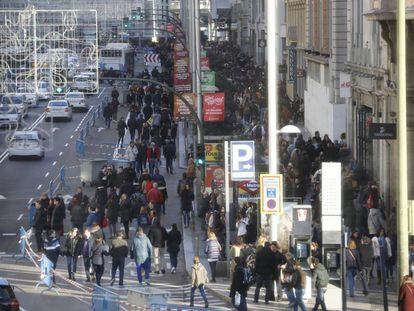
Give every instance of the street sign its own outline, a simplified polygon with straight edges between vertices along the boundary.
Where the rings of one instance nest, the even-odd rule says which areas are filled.
[[[267,44],[266,39],[259,39],[258,42],[258,47],[261,48],[265,48]]]
[[[260,195],[261,213],[268,214],[277,214],[283,212],[283,175],[279,174],[260,174]]]
[[[234,181],[240,181],[253,180],[255,177],[255,162],[254,158],[255,152],[254,145],[254,141],[231,141],[231,147],[230,145],[231,153],[231,179]]]
[[[160,57],[160,55],[158,54],[144,54],[144,61],[147,63],[159,63],[161,62]]]
[[[397,137],[397,128],[396,123],[371,123],[370,126],[370,131],[369,131],[371,140],[372,139],[387,140],[395,140]]]

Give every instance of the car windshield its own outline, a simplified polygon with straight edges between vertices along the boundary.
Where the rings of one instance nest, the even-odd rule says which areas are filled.
[[[49,106],[56,107],[65,107],[67,106],[67,102],[63,101],[56,101],[52,102],[49,102]]]
[[[0,300],[12,299],[15,298],[15,295],[11,287],[12,286],[4,285],[0,285]]]
[[[22,97],[18,96],[4,96],[2,99],[2,104],[10,104],[15,105],[22,104],[23,100]]]
[[[13,140],[37,140],[36,134],[28,133],[19,133],[14,135]]]
[[[69,93],[65,96],[68,98],[83,98],[83,94],[79,93]]]
[[[0,113],[5,114],[17,114],[18,112],[16,108],[8,105],[1,105],[0,108]]]

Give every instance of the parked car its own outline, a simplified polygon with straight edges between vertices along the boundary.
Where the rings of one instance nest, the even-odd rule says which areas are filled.
[[[18,111],[18,110],[15,106],[2,104],[0,106],[0,127],[6,127],[4,126],[18,128],[21,124],[22,116]]]
[[[62,100],[50,100],[45,110],[45,121],[50,121],[52,117],[54,120],[58,118],[63,118],[67,120],[67,121],[71,121],[72,119],[72,110],[70,106],[68,101],[64,99],[60,99]]]
[[[43,158],[45,153],[44,149],[43,140],[40,135],[39,131],[16,131],[10,139],[8,147],[9,159],[13,159],[15,157],[32,156],[40,158]]]
[[[86,101],[84,94],[81,92],[70,92],[66,94],[65,99],[66,100],[68,101],[73,111],[78,110],[88,111],[89,110],[89,106]]]
[[[28,104],[27,104],[25,95],[21,95],[15,94],[12,95],[10,94],[2,96],[1,104],[4,105],[13,106],[17,108],[18,112],[23,116],[21,117],[27,117],[28,115]]]
[[[20,306],[19,302],[15,296],[13,288],[7,280],[3,278],[0,278],[0,310],[9,311],[16,311],[20,310]]]

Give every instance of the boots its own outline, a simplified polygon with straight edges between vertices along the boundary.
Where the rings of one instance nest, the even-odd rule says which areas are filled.
[[[76,281],[75,277],[75,273],[73,271],[72,276],[72,280],[75,281]]]

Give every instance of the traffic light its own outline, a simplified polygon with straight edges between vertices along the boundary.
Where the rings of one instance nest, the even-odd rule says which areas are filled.
[[[125,29],[129,29],[130,27],[130,22],[128,17],[124,17],[123,20],[123,28]]]
[[[196,165],[203,166],[205,163],[205,154],[204,145],[202,144],[197,144],[196,153]]]
[[[112,26],[111,38],[112,37],[114,39],[118,38],[118,27],[116,26]]]

